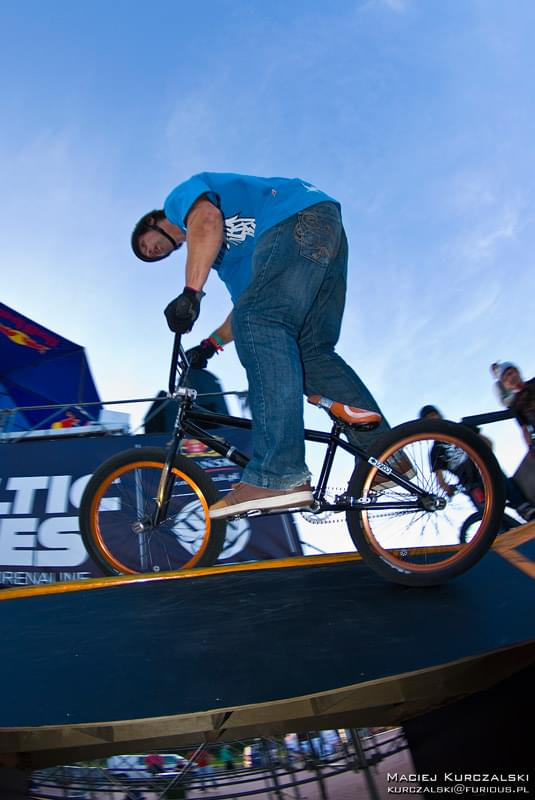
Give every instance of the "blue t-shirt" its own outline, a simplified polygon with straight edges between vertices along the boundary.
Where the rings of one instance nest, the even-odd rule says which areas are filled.
[[[225,238],[223,246],[213,266],[229,290],[234,303],[251,281],[252,256],[256,242],[261,235],[275,225],[302,210],[318,203],[329,201],[338,202],[308,182],[295,178],[291,179],[278,177],[266,178],[229,173],[218,173],[204,172],[193,176],[175,188],[165,200],[164,207],[166,218],[187,232],[186,218],[192,206],[199,197],[205,196],[221,210],[224,220]]]

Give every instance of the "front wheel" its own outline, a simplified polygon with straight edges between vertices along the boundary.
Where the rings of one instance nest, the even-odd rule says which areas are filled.
[[[99,564],[106,574],[155,573],[214,564],[223,548],[225,536],[225,522],[209,520],[208,506],[221,498],[207,474],[188,458],[178,455],[171,471],[174,479],[166,517],[157,527],[145,526],[143,532],[138,532],[140,522],[146,522],[154,515],[156,495],[165,461],[165,451],[159,448],[144,447],[131,449],[111,458],[98,468],[87,485],[80,506],[80,529],[86,549],[95,562]]]
[[[349,496],[367,504],[365,510],[350,509],[347,513],[348,529],[355,545],[363,558],[375,571],[388,580],[411,586],[427,586],[441,584],[461,574],[473,566],[489,549],[500,527],[505,500],[504,480],[496,459],[482,439],[463,425],[443,420],[426,420],[402,424],[391,430],[378,441],[370,454],[374,459],[395,469],[409,480],[414,488],[406,488],[396,483],[392,475],[387,477],[376,466],[360,461],[349,482]],[[459,543],[459,532],[464,520],[473,512],[474,492],[482,505],[480,518],[472,527],[469,541]],[[415,486],[424,491],[424,495],[414,491]]]

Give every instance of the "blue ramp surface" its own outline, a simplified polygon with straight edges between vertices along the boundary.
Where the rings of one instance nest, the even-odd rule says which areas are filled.
[[[2,670],[11,677],[1,682],[0,729],[5,732],[26,727],[78,725],[179,716],[265,705],[390,679],[529,643],[534,640],[533,593],[533,577],[522,565],[533,563],[533,525],[521,545],[491,552],[471,571],[445,586],[422,590],[387,584],[375,575],[354,555],[301,558],[147,578],[107,579],[0,593],[0,630],[5,649]]]

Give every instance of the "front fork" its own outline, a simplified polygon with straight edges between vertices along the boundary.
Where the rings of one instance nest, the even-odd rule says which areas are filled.
[[[174,483],[173,467],[184,433],[182,425],[184,417],[196,398],[197,392],[193,389],[182,387],[177,391],[175,396],[181,399],[177,413],[172,438],[169,443],[165,462],[162,471],[156,496],[156,506],[154,514],[151,520],[151,527],[157,527],[166,517]]]

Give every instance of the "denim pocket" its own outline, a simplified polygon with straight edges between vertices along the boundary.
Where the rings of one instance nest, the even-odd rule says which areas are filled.
[[[294,228],[294,237],[298,244],[300,255],[321,265],[325,266],[337,256],[340,245],[342,227],[340,216],[337,206],[326,202],[307,208],[297,214],[297,222]]]

